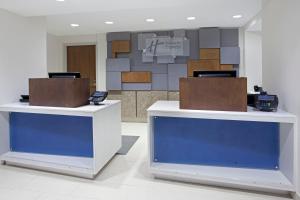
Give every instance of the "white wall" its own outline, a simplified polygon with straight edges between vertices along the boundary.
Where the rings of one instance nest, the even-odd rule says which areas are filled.
[[[262,30],[263,66],[263,87],[271,93],[279,94],[280,107],[288,111],[297,115],[299,122],[300,110],[300,94],[299,90],[300,80],[300,24],[299,20],[300,18],[300,0],[271,0],[266,5],[262,13],[262,19],[263,23]],[[298,172],[300,175],[300,164],[298,167]],[[298,196],[300,190],[299,183],[298,185]],[[299,145],[299,138],[298,140],[298,147]],[[299,156],[298,157],[298,161],[300,161]],[[298,180],[300,184],[299,177]],[[298,134],[299,136],[299,129]]]
[[[107,49],[107,45],[106,34],[104,33],[100,34],[97,34],[97,90],[106,90],[106,67]]]
[[[245,43],[244,41],[245,31],[244,27],[240,27],[242,28],[239,28],[239,39],[240,55],[240,63],[238,72],[240,77],[245,77],[245,58],[244,51]]]
[[[63,67],[63,54],[64,56],[63,48],[64,50],[62,42],[61,37],[50,34],[47,34],[47,68],[48,72],[61,72],[65,71]]]
[[[247,78],[248,90],[249,91],[253,91],[254,89],[253,90],[254,85],[257,85],[261,86],[262,84],[262,39],[261,32],[250,31],[246,31],[244,37],[245,41],[245,45],[244,49],[245,53],[245,74]]]
[[[97,90],[106,90],[106,63],[107,51],[106,34],[105,33],[89,35],[67,36],[55,36],[48,33],[48,42],[47,46],[48,56],[48,72],[55,70],[59,72],[67,71],[67,46],[84,45],[96,45],[96,60],[97,86]],[[49,56],[49,52],[51,52],[50,54]],[[55,67],[60,66],[57,68]]]
[[[28,79],[30,78],[45,77],[47,72],[46,49],[46,21],[44,17],[37,17],[25,18],[0,9],[0,25],[1,23],[0,39],[0,104],[9,103],[9,102],[18,101],[20,94],[28,94]],[[0,153],[8,149],[8,132],[7,115],[0,115]]]

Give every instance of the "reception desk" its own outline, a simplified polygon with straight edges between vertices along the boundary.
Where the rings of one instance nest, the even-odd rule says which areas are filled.
[[[105,101],[99,106],[89,105],[76,108],[30,106],[26,103],[13,103],[0,106],[0,114],[7,115],[8,112],[10,116],[6,118],[9,126],[9,150],[1,156],[1,160],[4,164],[20,166],[61,173],[82,177],[93,178],[115,154],[121,148],[121,108],[120,101]]]
[[[187,110],[179,109],[179,101],[158,101],[148,109],[149,135],[149,149],[150,173],[159,178],[227,187],[232,187],[237,188],[280,193],[295,192],[296,184],[296,180],[297,158],[296,154],[297,144],[297,129],[296,116],[280,110],[275,113],[271,113],[256,111],[249,107],[247,112],[212,111],[198,110]]]

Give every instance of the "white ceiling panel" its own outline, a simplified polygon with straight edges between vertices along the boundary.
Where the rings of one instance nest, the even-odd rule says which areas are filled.
[[[0,7],[23,16],[47,16],[47,20],[48,32],[58,35],[67,35],[90,34],[103,32],[120,31],[160,30],[164,29],[187,28],[210,27],[239,27],[244,25],[258,13],[261,9],[261,0],[146,0],[66,0],[62,3],[55,0],[0,0]],[[144,22],[146,18],[154,18],[156,22],[152,23]],[[240,19],[233,19],[232,16],[239,14],[244,16]],[[81,25],[76,28],[69,27],[72,22]],[[192,16],[197,18],[193,21],[187,21],[186,18]],[[104,23],[106,21],[113,21],[114,25],[108,25]]]

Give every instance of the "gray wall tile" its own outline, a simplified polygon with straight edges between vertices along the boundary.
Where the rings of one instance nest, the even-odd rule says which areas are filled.
[[[154,65],[146,66],[148,65],[144,66],[146,65],[138,66],[131,66],[131,71],[150,71],[155,74],[166,74],[168,70],[167,69],[167,65],[165,64],[162,64],[158,65]]]
[[[186,64],[188,61],[189,57],[181,56],[177,56],[175,59],[175,64]]]
[[[186,36],[190,41],[190,57],[188,58],[193,59],[199,59],[199,34],[198,30],[187,30],[186,32]]]
[[[181,77],[173,76],[168,76],[168,91],[178,91],[179,89],[179,78]]]
[[[220,48],[220,38],[221,40],[220,33],[220,29],[218,28],[200,28],[199,31],[199,48]]]
[[[191,40],[187,39],[183,41],[183,56],[188,56],[186,57],[190,56],[190,41]]]
[[[168,90],[168,75],[166,74],[152,74],[152,90]]]
[[[155,37],[157,35],[154,33],[142,33],[138,34],[138,50],[142,50],[146,48],[146,39],[149,38]]]
[[[221,29],[221,47],[235,47],[239,46],[239,30],[235,28],[236,29]]]
[[[112,58],[112,42],[107,42],[107,58]]]
[[[221,64],[240,64],[240,48],[238,47],[222,47],[221,50]]]
[[[107,72],[106,82],[107,86],[106,85],[107,90],[120,90],[122,89],[121,80],[121,72]]]
[[[159,36],[172,36],[173,32],[174,31],[158,31],[154,33],[158,34],[156,35]]]
[[[112,33],[107,33],[107,41],[110,41],[108,42],[115,40],[130,40],[130,37],[131,33],[129,32],[110,32]]]
[[[187,75],[187,65],[185,64],[169,64],[168,67],[168,74],[169,76],[173,76],[186,77]]]
[[[157,63],[162,64],[174,63],[175,61],[173,56],[157,56]]]
[[[130,58],[130,53],[118,53],[117,56],[117,58]]]
[[[179,89],[179,78],[183,77],[187,77],[187,65],[185,64],[169,64],[168,67],[168,90],[173,91],[178,91]]]
[[[108,58],[106,61],[107,71],[112,72],[126,71],[130,71],[130,59],[126,58]]]
[[[122,90],[138,90],[136,91],[141,90],[151,90],[151,83],[122,83]]]
[[[154,61],[154,57],[152,56],[146,56],[146,54],[144,53],[142,53],[142,62],[145,63],[153,63]]]
[[[186,35],[186,31],[184,29],[180,29],[178,30],[174,30],[173,32],[173,36],[176,37],[185,37]]]

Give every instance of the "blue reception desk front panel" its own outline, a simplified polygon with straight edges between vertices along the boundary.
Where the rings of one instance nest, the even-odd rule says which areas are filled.
[[[34,153],[57,155],[88,157],[93,157],[93,128],[92,117],[72,116],[42,114],[20,113],[10,113],[10,143],[11,151],[19,152]]]
[[[228,167],[254,168],[257,169],[277,169],[279,160],[279,123],[261,122],[241,121],[219,120],[185,118],[165,117],[153,117],[154,129],[154,162],[168,163],[189,164],[206,165]]]

